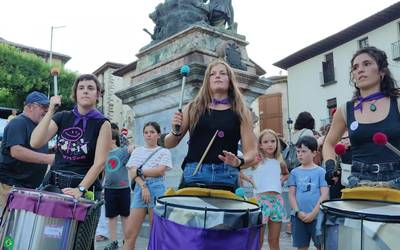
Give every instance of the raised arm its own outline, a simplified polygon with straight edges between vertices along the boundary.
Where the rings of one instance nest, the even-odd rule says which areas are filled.
[[[48,111],[37,126],[35,128],[32,133],[30,142],[31,146],[31,147],[36,149],[41,147],[47,143],[56,133],[58,129],[58,127],[54,121],[52,119],[53,116],[55,111],[55,105],[61,103],[61,96],[53,96],[50,100],[50,105]]]
[[[182,112],[175,112],[172,122],[172,128],[170,133],[165,137],[164,142],[164,146],[167,148],[172,148],[179,144],[179,143],[185,135],[189,128],[189,106],[191,105],[186,105]],[[177,134],[174,130],[175,125],[180,125],[180,130]]]

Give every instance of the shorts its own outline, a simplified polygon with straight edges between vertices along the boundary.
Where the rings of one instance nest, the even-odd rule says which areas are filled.
[[[294,216],[291,216],[292,229],[292,233],[293,247],[301,248],[308,247],[309,247],[310,241],[312,239],[314,243],[314,246],[317,248],[321,247],[321,241],[320,236],[317,236],[317,231],[316,229],[317,225],[317,221],[316,219],[310,223],[305,223],[298,218]]]
[[[183,174],[182,187],[193,186],[199,187],[212,188],[227,189],[233,192],[239,187],[238,183],[239,179],[239,168],[223,163],[217,164],[207,163],[203,163],[196,174],[194,176],[193,174],[195,170],[198,163],[197,162],[185,163]]]
[[[153,208],[155,205],[156,199],[164,194],[166,190],[163,177],[159,177],[155,178],[147,179],[145,181],[147,187],[150,192],[150,201],[149,203],[145,203],[142,198],[142,190],[139,184],[135,186],[133,200],[131,204],[131,208]]]
[[[265,224],[269,221],[278,222],[282,222],[285,218],[285,213],[284,202],[280,194],[257,194],[256,198],[257,200],[258,205],[260,206],[263,218],[263,223]]]
[[[105,209],[105,216],[108,218],[113,218],[118,216],[119,215],[124,217],[128,217],[130,213],[130,188],[128,187],[129,188],[117,189],[112,189],[106,188],[104,189]]]
[[[7,201],[8,194],[11,190],[12,188],[13,187],[6,184],[0,183],[0,213],[1,213],[6,205]]]

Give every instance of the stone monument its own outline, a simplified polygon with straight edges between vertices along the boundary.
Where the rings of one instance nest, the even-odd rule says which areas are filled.
[[[266,72],[253,62],[247,54],[246,47],[248,43],[243,35],[236,34],[233,29],[210,25],[208,7],[202,0],[167,0],[162,4],[158,5],[155,11],[150,16],[156,25],[152,36],[153,42],[141,49],[137,55],[136,67],[131,77],[130,86],[116,93],[123,103],[129,105],[134,113],[134,122],[135,144],[144,145],[142,129],[145,123],[149,121],[155,121],[160,124],[162,133],[168,133],[171,129],[171,122],[173,114],[178,108],[180,97],[181,81],[180,68],[184,65],[190,66],[190,72],[187,78],[183,100],[185,104],[192,100],[197,93],[202,83],[205,70],[208,64],[214,60],[221,58],[228,62],[233,67],[242,92],[249,106],[258,96],[263,94],[270,85],[269,81],[259,78]],[[180,165],[187,151],[188,134],[178,146],[171,150],[173,157],[174,170],[167,173],[167,181],[169,186],[177,187],[180,180]]]

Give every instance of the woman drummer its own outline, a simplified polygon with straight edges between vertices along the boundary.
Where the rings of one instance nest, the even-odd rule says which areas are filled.
[[[189,130],[190,136],[188,152],[182,164],[183,172],[181,187],[197,186],[211,188],[225,189],[234,191],[238,185],[239,169],[255,160],[257,144],[255,135],[252,130],[252,123],[251,114],[245,104],[233,71],[226,62],[218,60],[209,64],[206,70],[203,84],[194,100],[185,107],[182,112],[176,112],[173,117],[171,132],[165,137],[165,144],[167,148],[175,147]],[[243,147],[243,158],[237,156],[239,139]],[[179,131],[173,130],[177,126],[181,127]]]
[[[101,191],[101,185],[98,179],[99,174],[102,172],[106,158],[111,147],[111,127],[110,123],[95,107],[100,96],[101,86],[95,75],[85,74],[78,77],[72,87],[71,99],[77,104],[71,111],[58,112],[54,115],[56,105],[61,105],[61,96],[51,96],[49,109],[47,113],[32,133],[31,141],[31,145],[34,149],[40,147],[57,134],[57,149],[54,164],[51,166],[50,173],[47,177],[47,183],[57,186],[65,194],[80,198],[85,192],[93,187],[95,191]]]
[[[400,144],[400,122],[399,101],[400,91],[388,67],[387,57],[385,52],[374,47],[367,47],[361,49],[355,53],[351,60],[351,67],[350,76],[351,80],[354,84],[355,92],[352,100],[346,103],[346,106],[340,107],[334,115],[332,125],[324,143],[323,150],[323,156],[328,174],[333,178],[334,174],[335,158],[334,147],[341,137],[347,127],[352,148],[352,166],[351,175],[349,178],[349,186],[353,187],[361,185],[375,185],[377,184],[394,188],[400,189],[400,157],[384,146],[374,144],[372,139],[375,133],[382,132],[386,134],[390,143],[399,149]]]

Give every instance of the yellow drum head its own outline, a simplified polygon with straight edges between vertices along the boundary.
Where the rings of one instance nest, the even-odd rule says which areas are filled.
[[[342,199],[356,199],[375,200],[393,202],[400,202],[400,190],[388,188],[376,187],[357,187],[355,188],[347,188],[342,190]]]

